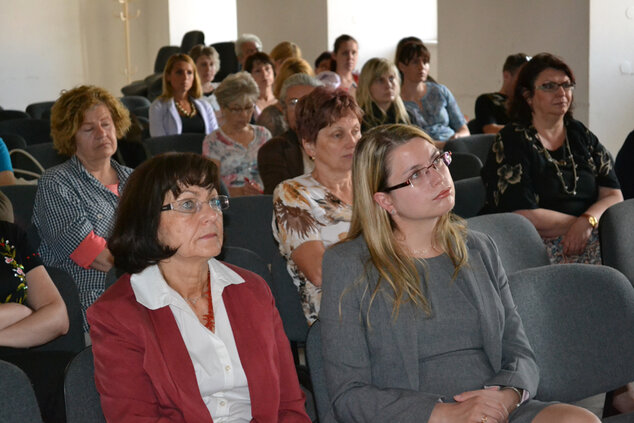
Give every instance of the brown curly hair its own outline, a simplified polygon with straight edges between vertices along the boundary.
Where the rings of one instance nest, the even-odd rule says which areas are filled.
[[[60,98],[55,102],[51,110],[51,134],[55,149],[61,154],[68,156],[74,155],[76,151],[76,145],[75,136],[84,119],[86,111],[97,105],[102,104],[108,108],[114,124],[117,138],[122,138],[127,132],[131,124],[129,112],[121,102],[104,89],[96,86],[88,85],[83,85],[67,91],[62,91]]]

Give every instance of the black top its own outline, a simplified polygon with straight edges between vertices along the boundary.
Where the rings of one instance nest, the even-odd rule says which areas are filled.
[[[408,122],[402,121],[396,121],[396,114],[394,104],[392,103],[385,114],[383,114],[380,108],[372,101],[372,109],[370,112],[366,111],[363,117],[362,125],[361,129],[363,133],[372,128],[379,125],[386,124],[391,124],[400,123],[405,124]],[[412,119],[410,116],[410,121]]]
[[[634,167],[632,164],[634,161],[634,130],[628,136],[616,157],[615,166],[615,171],[620,182],[623,195],[626,200],[634,197]]]
[[[506,125],[509,121],[506,108],[506,102],[508,98],[506,95],[497,92],[495,93],[489,93],[480,95],[477,99],[475,105],[475,117],[481,129],[486,125],[493,124],[502,125]]]
[[[565,125],[573,160],[569,160],[569,154],[565,144],[555,151],[549,151],[550,156],[555,160],[562,174],[563,184],[554,164],[547,160],[545,150],[538,138],[536,129],[532,126],[526,127],[516,123],[508,124],[501,130],[493,144],[481,173],[487,192],[484,213],[507,212],[523,209],[545,208],[576,216],[583,214],[598,198],[598,187],[619,188],[619,183],[615,173],[612,158],[594,134],[589,131],[580,121],[566,119]],[[577,180],[575,194],[570,193],[575,186],[573,175],[573,161],[576,166]]]
[[[197,133],[206,134],[205,124],[201,115],[200,111],[199,109],[197,114],[192,117],[186,117],[180,114],[179,115],[181,119],[182,123],[182,133]]]
[[[4,221],[0,221],[0,254],[2,257],[2,261],[0,265],[0,303],[6,303],[11,302],[22,303],[26,300],[27,288],[25,275],[32,269],[42,264],[39,254],[29,246],[25,232],[15,224]]]

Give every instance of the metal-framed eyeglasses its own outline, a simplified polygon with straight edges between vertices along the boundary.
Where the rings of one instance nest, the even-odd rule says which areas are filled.
[[[240,113],[248,113],[252,112],[255,108],[255,104],[251,104],[243,107],[228,107],[226,108],[229,112],[237,114]]]
[[[204,204],[208,204],[213,210],[221,213],[225,210],[229,208],[229,198],[225,195],[219,195],[219,196],[211,198],[209,200],[202,202],[195,199],[185,199],[166,204],[161,207],[161,211],[167,211],[172,210],[180,213],[189,214],[196,214],[201,210]]]
[[[571,91],[575,89],[575,84],[569,81],[561,83],[551,82],[547,82],[540,85],[536,86],[536,88],[544,92],[553,93],[558,91],[560,87],[564,89],[564,91]]]
[[[424,183],[429,179],[429,175],[432,169],[439,171],[442,166],[449,166],[452,160],[451,152],[447,151],[439,154],[432,161],[430,165],[422,167],[414,171],[408,180],[404,182],[384,189],[383,192],[387,193],[397,189],[409,186],[415,187]]]

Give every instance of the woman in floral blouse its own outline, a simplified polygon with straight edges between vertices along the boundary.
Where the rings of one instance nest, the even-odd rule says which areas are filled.
[[[221,108],[224,121],[222,126],[207,136],[203,142],[202,153],[214,161],[219,168],[222,180],[228,189],[231,196],[257,195],[262,193],[263,187],[257,165],[257,154],[260,147],[271,138],[270,132],[264,127],[250,124],[259,94],[258,86],[252,76],[246,72],[240,72],[226,77],[216,90],[216,96]]]
[[[570,262],[601,263],[598,234],[598,222],[607,208],[623,199],[610,155],[597,138],[580,122],[573,119],[571,114],[575,78],[569,67],[560,59],[548,53],[543,53],[534,57],[520,71],[510,109],[511,122],[502,129],[492,147],[481,175],[488,191],[484,212],[515,212],[529,218],[546,242],[552,262]]]
[[[361,135],[362,112],[352,96],[344,90],[334,90],[324,87],[319,87],[300,100],[296,107],[297,132],[308,155],[314,162],[313,172],[280,183],[274,191],[274,211],[273,232],[282,253],[288,261],[288,271],[299,290],[305,315],[310,325],[317,318],[321,299],[321,265],[324,252],[327,247],[341,240],[346,236],[351,218],[352,190],[351,170],[354,148]]]

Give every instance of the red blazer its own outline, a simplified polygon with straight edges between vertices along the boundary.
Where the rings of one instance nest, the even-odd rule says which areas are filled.
[[[130,283],[130,275],[125,275],[109,289],[87,311],[94,356],[96,386],[100,393],[103,412],[108,422],[187,422],[192,423],[213,422],[199,391],[193,365],[172,313],[168,306],[152,311],[137,302]],[[224,287],[223,298],[234,335],[238,352],[247,378],[252,408],[252,422],[293,422],[310,423],[304,407],[304,396],[299,386],[291,350],[270,290],[264,281],[254,273],[226,264],[247,282]]]

